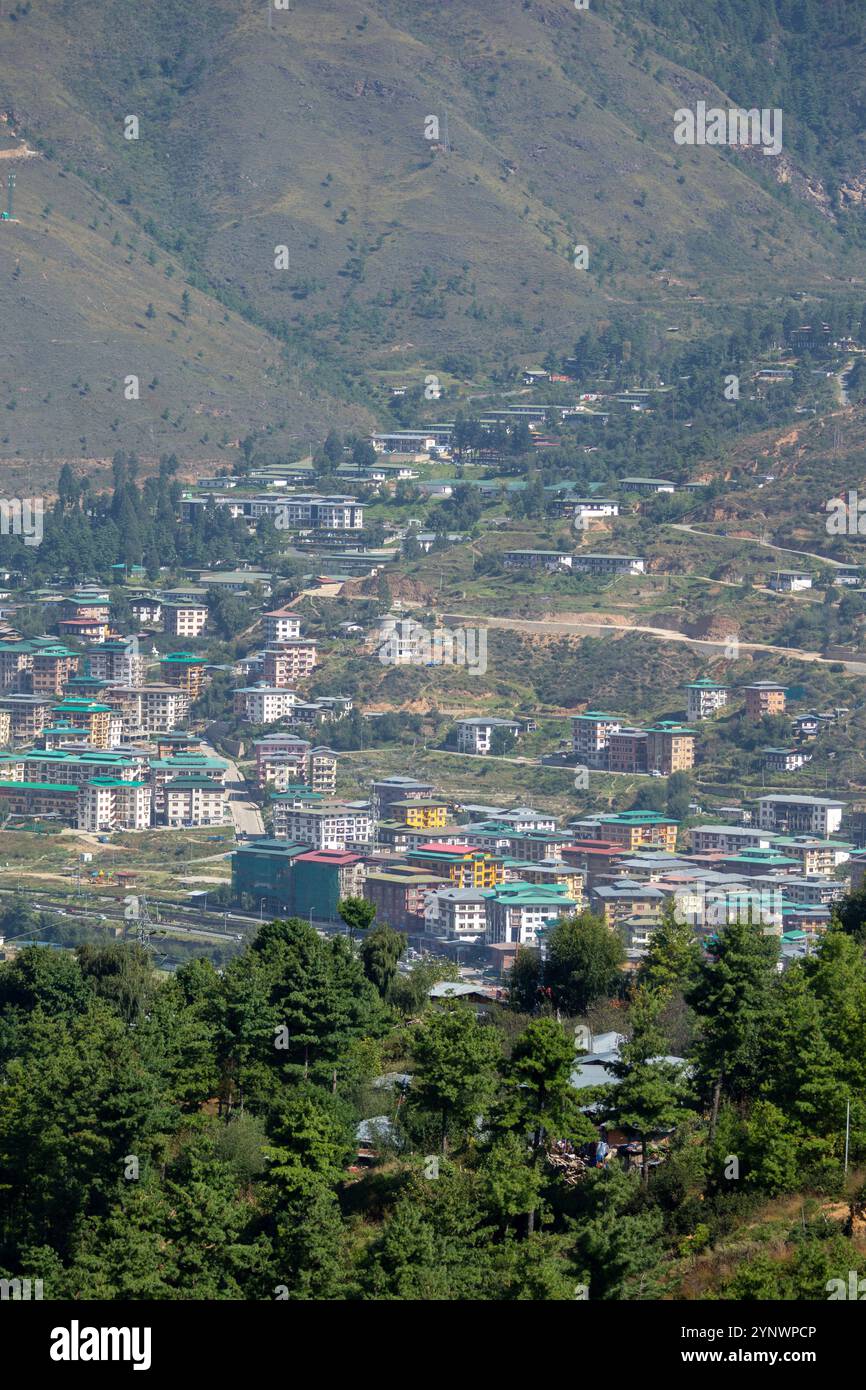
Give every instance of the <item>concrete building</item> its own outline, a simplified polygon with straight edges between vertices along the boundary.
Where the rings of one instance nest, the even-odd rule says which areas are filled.
[[[205,659],[184,650],[167,654],[161,661],[160,670],[163,681],[184,691],[192,703],[203,690]]]
[[[146,782],[129,780],[109,776],[92,779],[80,784],[77,805],[77,829],[94,832],[111,831],[116,829],[141,830],[149,827],[151,823],[151,788]]]
[[[838,800],[802,795],[777,795],[760,796],[758,803],[758,823],[761,828],[792,834],[810,834],[826,840],[840,828],[844,803]]]
[[[490,754],[491,740],[494,729],[509,733],[515,738],[519,732],[520,726],[519,721],[490,717],[468,718],[457,721],[457,748],[459,752],[483,755]]]
[[[720,710],[727,706],[730,688],[705,678],[685,685],[687,696],[687,718],[689,722],[710,718]]]
[[[274,800],[274,826],[276,837],[304,843],[317,850],[342,850],[371,847],[374,840],[374,822],[369,809],[350,803],[332,802],[314,806],[301,807],[286,801]]]
[[[298,639],[281,641],[278,645],[269,646],[263,653],[262,673],[264,681],[271,686],[283,688],[291,686],[309,676],[317,665],[317,644],[313,639]]]
[[[436,890],[433,896],[436,906],[435,928],[438,932],[452,939],[472,943],[484,937],[486,929],[486,892],[479,888],[461,888],[449,887]]]
[[[773,682],[765,681],[751,684],[744,687],[746,716],[751,720],[757,721],[767,716],[785,713],[786,703],[786,688]]]
[[[267,612],[262,615],[262,628],[264,640],[267,644],[280,643],[300,638],[300,630],[301,620],[291,607],[285,605],[279,608]]]
[[[205,604],[195,603],[165,603],[162,608],[163,631],[168,635],[187,640],[198,638],[205,630],[208,619],[208,609]]]
[[[264,683],[238,689],[234,696],[234,713],[244,721],[254,724],[266,724],[290,717],[297,699],[295,692],[287,688],[270,686]]]
[[[561,885],[542,886],[518,882],[502,883],[486,893],[486,918],[485,941],[488,945],[511,944],[534,947],[542,945],[544,937],[560,918],[570,915],[576,905]]]
[[[650,772],[657,771],[668,776],[680,771],[689,771],[695,764],[695,736],[694,731],[676,724],[661,722],[647,730],[647,767]]]
[[[226,812],[226,792],[220,782],[209,777],[189,774],[177,777],[165,783],[163,816],[166,824],[172,827],[219,825],[224,823]]]
[[[572,750],[582,764],[588,767],[601,769],[608,766],[610,736],[622,728],[622,721],[619,717],[598,711],[591,710],[572,718]]]

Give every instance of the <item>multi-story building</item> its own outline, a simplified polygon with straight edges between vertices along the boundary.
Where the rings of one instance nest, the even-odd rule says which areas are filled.
[[[206,776],[183,775],[164,783],[164,818],[167,825],[176,827],[187,826],[218,825],[224,823],[226,808],[226,793],[220,782]]]
[[[284,641],[277,645],[270,646],[263,652],[262,673],[264,681],[272,686],[281,688],[288,687],[310,675],[317,664],[317,645],[314,640],[298,638]]]
[[[138,624],[144,628],[155,627],[161,623],[162,615],[162,605],[160,600],[148,598],[134,600],[130,606],[131,610]]]
[[[650,772],[657,771],[666,776],[693,768],[695,760],[695,735],[692,730],[670,722],[662,722],[647,729],[647,767]]]
[[[151,788],[146,782],[125,780],[108,776],[92,779],[79,785],[77,808],[77,829],[94,832],[111,831],[116,829],[139,830],[149,827],[151,823]]]
[[[289,734],[267,735],[255,743],[258,785],[262,788],[268,787],[277,792],[285,791],[290,785],[302,783],[314,791],[327,796],[333,795],[336,789],[337,754],[325,746],[312,747],[308,741]]]
[[[177,687],[186,692],[191,702],[197,698],[203,688],[205,659],[185,651],[179,651],[167,654],[161,661],[160,666],[163,682]]]
[[[146,734],[168,732],[174,729],[186,719],[189,711],[189,697],[183,689],[164,683],[149,683],[139,686],[115,686],[106,690],[105,699],[121,716],[124,736],[135,737]]]
[[[130,755],[80,746],[74,749],[28,749],[10,757],[6,765],[5,775],[34,783],[62,783],[80,785],[94,778],[110,778],[116,780],[146,780],[147,759],[145,754]]]
[[[136,685],[143,681],[145,672],[144,656],[139,650],[137,640],[108,640],[88,654],[83,663],[85,673],[96,680]]]
[[[489,754],[494,730],[506,733],[516,738],[520,728],[519,721],[490,717],[468,718],[457,721],[457,748],[459,752],[483,755]]]
[[[520,882],[501,883],[486,893],[486,917],[485,940],[488,945],[501,944],[536,947],[542,945],[547,932],[563,917],[567,917],[576,906],[562,885],[539,885]]]
[[[208,618],[208,608],[204,603],[165,603],[162,608],[163,631],[174,638],[195,639],[203,633],[206,627]]]
[[[99,595],[79,592],[63,600],[60,606],[60,616],[64,619],[77,618],[98,621],[108,625],[110,614],[110,605],[108,599]]]
[[[622,719],[599,711],[588,711],[572,718],[572,750],[582,764],[597,769],[607,768],[610,736],[622,728]]]
[[[750,719],[756,721],[768,716],[785,713],[786,703],[786,687],[769,681],[753,683],[744,687],[746,716]]]
[[[425,799],[431,797],[435,789],[433,783],[399,775],[374,780],[371,787],[373,800],[378,816],[383,819],[390,819],[393,802],[411,799]]]
[[[110,629],[108,622],[95,618],[76,617],[61,619],[58,624],[58,634],[62,637],[68,637],[90,643],[102,643],[109,637]]]
[[[111,705],[77,698],[68,698],[52,706],[52,712],[55,721],[65,721],[87,730],[87,743],[96,748],[106,749],[112,746],[112,717],[113,711]]]
[[[732,825],[711,825],[695,826],[689,833],[692,853],[737,853],[744,849],[770,849],[777,836],[757,828]]]
[[[292,910],[294,914],[316,920],[335,922],[339,920],[338,904],[342,898],[363,896],[367,867],[364,858],[360,855],[346,851],[330,850],[307,850],[295,858],[293,866],[293,895]]]
[[[254,724],[268,724],[291,716],[297,699],[295,692],[286,688],[270,686],[264,683],[254,685],[235,690],[233,706],[236,716],[246,722]]]
[[[645,573],[646,563],[644,558],[625,555],[578,553],[573,556],[572,572],[596,575],[610,574],[619,575],[637,575]]]
[[[6,746],[11,743],[11,717],[9,711],[4,709],[0,709],[0,747]]]
[[[634,810],[611,814],[604,814],[599,817],[600,835],[609,841],[621,845],[631,852],[646,847],[661,848],[673,853],[676,847],[678,821],[658,812]]]
[[[774,772],[791,772],[799,770],[810,760],[812,755],[798,748],[766,747],[759,750],[764,768]]]
[[[276,837],[301,842],[320,850],[345,850],[357,847],[366,848],[372,845],[374,838],[374,822],[368,807],[349,803],[333,802],[312,806],[301,806],[288,798],[284,801],[274,799],[274,826]]]
[[[607,747],[607,767],[609,771],[620,773],[645,773],[648,768],[648,732],[639,728],[622,726],[610,732]]]
[[[505,874],[502,858],[466,844],[439,841],[431,843],[424,843],[406,853],[407,862],[412,866],[438,874],[456,887],[483,889],[494,886],[504,880]]]
[[[840,865],[851,859],[853,844],[836,840],[821,840],[808,835],[774,837],[773,848],[786,855],[799,859],[801,873],[806,876],[833,876]]]
[[[200,752],[191,751],[172,754],[164,758],[150,759],[150,784],[152,789],[154,816],[161,817],[165,810],[165,786],[179,777],[193,776],[210,780],[220,787],[224,789],[227,766],[225,761]]]
[[[64,693],[68,680],[79,670],[79,656],[62,644],[55,644],[33,652],[30,671],[31,686],[33,694],[60,696]]]
[[[692,721],[707,719],[711,717],[728,704],[729,688],[706,678],[685,685],[687,696],[687,720]]]
[[[262,626],[263,636],[266,644],[280,643],[300,638],[300,618],[287,604],[279,608],[266,612],[262,616]]]
[[[810,834],[825,840],[840,828],[844,803],[838,800],[802,795],[769,795],[758,798],[758,825],[763,829],[779,831],[793,835]]]
[[[434,799],[416,799],[408,798],[404,800],[396,800],[391,803],[391,815],[413,829],[440,829],[446,825],[448,820],[448,806],[446,802]]]
[[[454,939],[472,943],[483,937],[486,929],[486,898],[484,890],[477,888],[461,888],[449,887],[437,890],[432,895],[436,905],[436,918],[430,918],[428,924],[442,934]]]
[[[437,913],[436,891],[449,886],[448,881],[422,868],[398,864],[386,869],[368,870],[364,884],[364,897],[375,906],[377,919],[395,928],[415,933],[426,931],[429,921],[434,921]]]
[[[0,695],[0,710],[6,710],[10,717],[10,733],[12,742],[23,742],[32,743],[42,732],[46,725],[50,724],[53,699],[47,696],[19,693]]]
[[[639,884],[623,879],[612,884],[594,886],[590,891],[589,897],[591,910],[603,918],[608,926],[616,927],[627,918],[635,915],[646,916],[660,915],[667,895],[659,888],[649,884]]]
[[[0,814],[8,815],[58,819],[69,825],[77,825],[78,786],[71,784],[49,783],[31,783],[20,781],[0,781]]]

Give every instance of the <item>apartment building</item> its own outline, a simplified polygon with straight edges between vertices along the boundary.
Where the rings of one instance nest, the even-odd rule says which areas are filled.
[[[678,821],[660,813],[648,811],[626,811],[615,814],[605,814],[598,817],[600,836],[631,851],[646,848],[659,848],[675,853]]]
[[[687,771],[693,768],[695,760],[695,735],[693,730],[666,721],[647,729],[647,767],[650,772],[657,771],[667,776],[680,771]]]
[[[618,717],[598,711],[588,711],[572,718],[572,750],[580,762],[586,766],[599,769],[608,767],[608,754],[611,735],[622,728],[622,720]]]
[[[561,885],[538,885],[519,882],[501,883],[486,893],[486,914],[485,941],[488,945],[501,944],[540,947],[548,932],[561,918],[569,915],[577,905]]]
[[[793,835],[808,834],[826,839],[840,829],[844,803],[836,800],[802,795],[769,795],[758,798],[758,823],[761,829],[773,830]]]
[[[137,623],[142,627],[155,627],[161,623],[162,617],[162,604],[160,600],[149,598],[133,600],[130,607]]]
[[[46,783],[30,783],[19,781],[0,781],[0,815],[7,815],[57,819],[71,826],[77,825],[78,787],[72,784]]]
[[[572,572],[594,575],[636,575],[645,573],[646,563],[644,558],[626,555],[580,553],[573,555]]]
[[[490,717],[468,718],[457,721],[457,748],[459,752],[483,755],[489,754],[494,730],[505,732],[515,738],[520,731],[519,721]]]
[[[10,736],[12,742],[34,742],[46,726],[51,723],[51,716],[53,700],[48,696],[20,693],[7,693],[0,696],[0,710],[5,710],[10,716]]]
[[[166,655],[160,662],[160,670],[163,681],[167,684],[175,686],[184,691],[192,703],[199,695],[203,687],[205,662],[203,658],[186,651],[178,651]]]
[[[86,674],[97,680],[114,683],[119,682],[132,685],[143,683],[145,671],[145,662],[143,654],[139,651],[137,641],[133,639],[107,641],[87,655],[83,664]]]
[[[785,713],[786,704],[786,687],[766,681],[751,684],[744,687],[746,716],[751,720],[756,721],[767,716]]]
[[[244,721],[254,724],[268,724],[291,716],[297,699],[295,692],[287,688],[270,686],[262,683],[242,688],[235,691],[233,706],[235,714]]]
[[[448,841],[438,841],[419,844],[406,852],[407,862],[412,866],[435,873],[447,880],[455,887],[464,888],[486,889],[503,881],[505,876],[502,858],[483,850],[474,849],[471,845]]]
[[[332,802],[303,807],[288,800],[273,802],[275,837],[304,843],[318,850],[346,850],[371,846],[374,841],[374,821],[369,808],[349,803]]]
[[[620,773],[645,773],[648,768],[648,733],[640,728],[623,726],[610,732],[607,745],[607,767],[609,771]]]
[[[262,626],[263,636],[266,644],[280,643],[300,638],[300,618],[288,605],[278,608],[262,614]]]
[[[393,818],[414,829],[441,829],[448,823],[448,803],[435,799],[416,799],[394,800],[390,807]]]
[[[108,704],[71,697],[51,706],[54,722],[67,722],[87,730],[87,742],[95,748],[108,749],[113,743],[112,732],[119,736],[120,730],[116,719],[112,725],[113,708]]]
[[[63,694],[69,679],[76,674],[79,668],[79,656],[62,644],[44,647],[32,653],[30,668],[30,678],[31,690],[35,694],[57,697]]]
[[[363,896],[376,907],[377,920],[397,929],[417,933],[428,930],[428,924],[435,921],[437,913],[436,891],[448,887],[447,880],[421,868],[397,864],[387,869],[368,870],[364,883]]]
[[[687,718],[690,722],[709,718],[727,706],[730,688],[705,678],[686,685],[687,699]]]
[[[162,606],[162,619],[164,632],[173,637],[188,639],[197,639],[205,630],[208,619],[208,607],[203,603],[167,603]]]
[[[435,789],[433,783],[410,777],[396,775],[373,780],[371,789],[374,804],[381,819],[390,819],[391,808],[395,801],[411,799],[425,799],[431,797]]]
[[[175,753],[163,758],[150,759],[150,784],[152,791],[154,816],[161,817],[166,809],[165,786],[179,778],[192,777],[210,780],[220,788],[224,788],[227,768],[226,761],[195,751]]]
[[[486,898],[484,890],[477,888],[461,888],[449,887],[436,890],[432,895],[436,913],[435,920],[431,914],[427,925],[452,939],[472,943],[481,939],[486,933]]]
[[[183,775],[166,782],[164,788],[164,820],[167,825],[177,827],[215,825],[223,824],[226,813],[226,793],[220,782],[207,776]]]
[[[12,741],[11,728],[11,717],[9,711],[4,709],[0,709],[0,747],[9,745]]]
[[[299,639],[285,640],[278,645],[269,646],[263,653],[262,673],[265,683],[278,688],[288,687],[309,676],[317,665],[317,644],[313,639]]]
[[[151,822],[151,788],[146,782],[125,780],[108,776],[92,779],[79,785],[77,805],[77,829],[95,832],[110,831],[117,829],[140,830],[150,827]]]
[[[703,825],[692,828],[689,833],[692,853],[737,853],[744,849],[756,849],[769,850],[778,836],[774,833],[768,833],[757,828],[722,824],[724,825]]]
[[[121,715],[123,734],[132,737],[153,733],[170,732],[185,720],[189,711],[189,697],[184,690],[166,683],[150,683],[138,686],[114,686],[105,691],[105,700]]]
[[[76,750],[64,749],[29,749],[9,758],[3,776],[34,783],[61,783],[81,785],[95,778],[108,778],[127,781],[144,780],[147,764],[146,754],[132,756],[114,752],[80,747]]]
[[[91,643],[102,643],[109,637],[110,629],[108,622],[95,618],[76,617],[61,619],[58,624],[58,636],[71,638],[81,641]]]

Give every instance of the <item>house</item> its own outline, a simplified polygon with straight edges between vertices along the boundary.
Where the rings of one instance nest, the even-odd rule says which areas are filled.
[[[287,688],[270,686],[263,682],[255,685],[238,689],[234,694],[233,705],[234,713],[245,722],[256,724],[268,724],[292,715],[297,699],[295,692]]]
[[[486,928],[486,901],[484,889],[449,887],[436,890],[432,895],[436,905],[435,925],[438,932],[452,939],[473,942],[483,938]]]
[[[618,575],[637,575],[645,572],[645,560],[641,557],[612,554],[600,554],[580,553],[573,556],[572,568],[574,572],[595,575],[611,574]]]
[[[791,748],[766,747],[759,750],[762,758],[762,765],[767,769],[778,772],[789,772],[796,771],[803,767],[805,763],[811,760],[811,754],[804,753],[801,749]]]
[[[511,550],[503,553],[502,562],[505,567],[511,569],[527,569],[531,570],[542,569],[551,572],[571,569],[575,557],[568,553],[551,550]]]
[[[287,604],[282,607],[266,612],[262,616],[262,629],[266,644],[280,643],[297,639],[300,635],[300,618]]]
[[[768,581],[768,588],[780,592],[796,592],[812,588],[813,579],[811,574],[804,572],[776,570],[770,577]]]
[[[677,485],[672,481],[667,479],[638,476],[620,479],[620,489],[624,492],[632,492],[644,494],[672,493],[676,491]]]

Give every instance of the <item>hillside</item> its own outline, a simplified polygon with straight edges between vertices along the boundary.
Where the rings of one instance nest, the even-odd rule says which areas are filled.
[[[673,326],[685,337],[728,325],[742,306],[809,287],[827,293],[866,280],[857,189],[863,157],[856,119],[862,88],[862,22],[846,7],[800,6],[809,20],[738,5],[714,44],[684,18],[679,0],[657,0],[635,19],[629,7],[612,1],[579,13],[565,0],[509,0],[493,8],[467,0],[440,6],[377,0],[360,10],[339,0],[269,14],[260,0],[193,7],[175,0],[148,7],[93,0],[49,0],[38,7],[20,5],[0,22],[0,109],[42,158],[17,161],[17,223],[0,226],[0,284],[7,357],[0,376],[2,454],[106,455],[119,446],[155,453],[167,448],[229,463],[233,445],[250,430],[268,429],[272,446],[294,453],[333,422],[365,428],[382,414],[387,380],[452,368],[462,376],[510,370],[550,349],[569,351],[584,329],[610,317],[642,315],[648,356]],[[786,146],[777,160],[759,152],[676,146],[672,113],[700,99],[784,108]],[[817,23],[828,54],[801,82]],[[143,397],[132,412],[118,382],[138,370]],[[727,52],[746,47],[755,63],[732,73]],[[589,246],[588,272],[571,264],[576,244]],[[760,91],[758,56],[771,60],[772,80]],[[820,137],[834,123],[833,160],[822,155]],[[139,116],[139,139],[123,138],[128,114]],[[440,120],[439,142],[424,138],[430,114]],[[288,247],[289,269],[274,269],[276,246]]]

